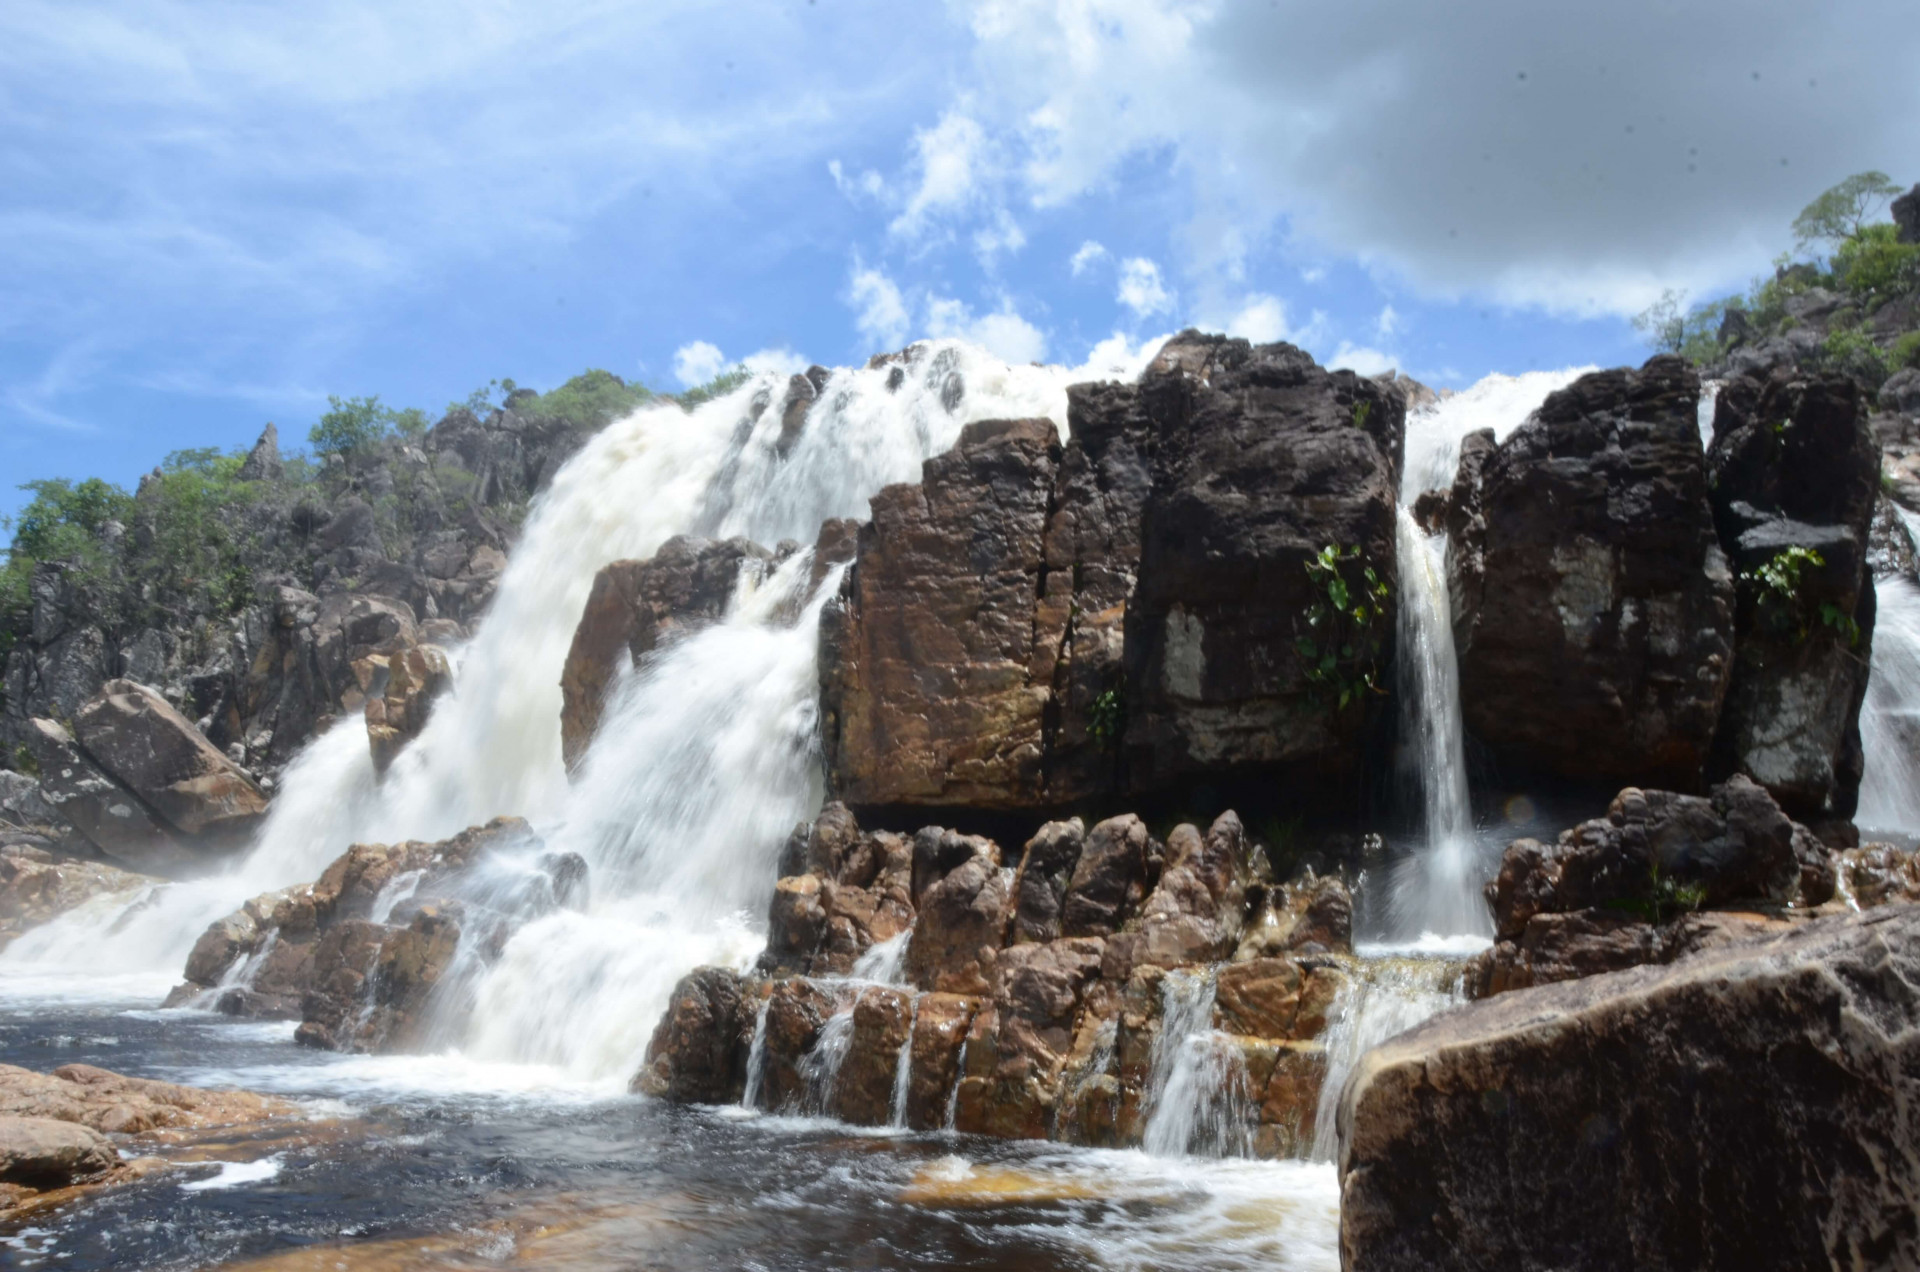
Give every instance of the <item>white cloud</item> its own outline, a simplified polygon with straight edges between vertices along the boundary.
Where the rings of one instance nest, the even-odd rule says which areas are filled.
[[[1346,368],[1365,376],[1377,375],[1390,370],[1396,370],[1400,364],[1397,356],[1371,347],[1356,346],[1344,340],[1324,364],[1330,369]]]
[[[979,317],[973,315],[969,306],[957,299],[934,297],[929,299],[925,328],[928,335],[934,337],[956,337],[980,345],[1005,362],[1014,364],[1045,361],[1047,344],[1046,335],[1008,306]]]
[[[856,266],[849,285],[847,300],[855,312],[855,325],[871,346],[888,350],[900,348],[906,341],[910,325],[910,317],[905,300],[898,286],[881,270]]]
[[[759,350],[740,361],[749,371],[757,374],[769,372],[790,376],[804,371],[810,364],[809,359],[790,349],[782,347]]]
[[[868,169],[855,176],[848,176],[840,160],[835,159],[828,162],[827,168],[836,188],[849,199],[883,199],[886,194],[886,185],[883,177],[876,170]]]
[[[1142,318],[1161,313],[1172,313],[1173,297],[1164,285],[1158,265],[1150,259],[1137,257],[1125,260],[1121,265],[1117,296],[1119,302]]]
[[[975,200],[979,184],[985,176],[987,137],[980,125],[965,114],[954,110],[944,115],[935,127],[916,131],[914,142],[916,184],[903,209],[890,227],[894,233],[911,239],[925,232],[931,220],[940,214],[960,212]]]
[[[710,382],[728,366],[723,354],[717,346],[705,341],[693,341],[678,347],[673,358],[673,373],[682,386],[690,388]]]
[[[1016,253],[1026,245],[1025,233],[1004,208],[997,208],[992,223],[974,234],[975,251],[983,267],[991,269],[997,257],[1002,253]]]
[[[1375,322],[1375,333],[1382,339],[1390,337],[1400,331],[1402,320],[1390,303],[1382,308]]]
[[[1239,309],[1220,326],[1228,335],[1247,339],[1257,345],[1290,339],[1284,302],[1271,294],[1255,293],[1247,296]]]
[[[978,74],[966,81],[974,116],[1005,149],[1031,200],[1045,207],[1111,191],[1127,166],[1147,162],[1178,185],[1193,210],[1181,236],[1184,268],[1199,288],[1235,282],[1248,245],[1281,228],[1300,251],[1349,257],[1432,296],[1476,295],[1571,314],[1628,313],[1671,284],[1703,292],[1743,281],[1787,243],[1787,223],[1813,195],[1842,176],[1920,152],[1920,31],[1907,0],[1854,0],[1834,7],[1775,0],[1681,6],[1570,7],[1509,0],[1454,7],[1407,0],[1232,5],[1206,0],[956,0],[975,34]]]
[[[1116,332],[1092,347],[1086,358],[1079,366],[1069,369],[1074,382],[1094,380],[1132,381],[1138,377],[1172,333],[1157,335],[1133,343],[1124,333]]]
[[[1099,242],[1090,239],[1083,242],[1070,259],[1071,274],[1076,278],[1081,276],[1099,262],[1107,258],[1109,254],[1106,248]]]

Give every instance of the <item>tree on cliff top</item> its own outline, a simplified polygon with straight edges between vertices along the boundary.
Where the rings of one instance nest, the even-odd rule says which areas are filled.
[[[1802,251],[1815,242],[1827,242],[1839,245],[1860,235],[1893,197],[1901,193],[1901,188],[1883,172],[1869,171],[1852,175],[1825,191],[1805,207],[1792,223],[1797,248]]]

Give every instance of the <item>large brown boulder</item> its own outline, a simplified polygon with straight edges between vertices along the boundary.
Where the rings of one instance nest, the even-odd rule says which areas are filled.
[[[992,841],[929,828],[915,838],[931,843],[954,842],[968,849],[965,858],[929,883],[918,898],[918,911],[906,952],[906,969],[909,981],[924,990],[979,996],[990,991],[996,954],[1004,942],[1011,909],[1014,871],[1001,867],[998,848]]]
[[[128,679],[109,682],[74,718],[74,736],[88,755],[176,832],[187,839],[213,847],[242,843],[264,816],[268,800],[247,774],[212,746],[198,730],[155,691]]]
[[[1061,936],[1062,911],[1066,894],[1087,836],[1084,824],[1078,817],[1066,821],[1048,822],[1025,844],[1014,883],[1014,914],[1008,936],[1011,943],[1048,942]]]
[[[1896,906],[1815,920],[1771,941],[1712,949],[1680,961],[1504,995],[1438,1016],[1366,1054],[1348,1081],[1339,1106],[1342,1259],[1355,1272],[1488,1268],[1749,1270],[1821,1267],[1908,1267],[1920,1262],[1920,1163],[1910,1149],[1920,1136],[1920,952],[1920,908]]]
[[[1238,816],[1230,810],[1219,817],[1204,835],[1193,825],[1178,826],[1167,838],[1164,870],[1141,912],[1138,935],[1140,946],[1132,962],[1176,966],[1222,961],[1234,952],[1242,935],[1246,914],[1246,895],[1251,876],[1247,838]]]
[[[703,966],[687,974],[675,988],[667,1008],[649,1042],[642,1068],[630,1084],[635,1092],[682,1102],[721,1104],[737,1102],[744,1093],[747,1077],[745,1069],[764,983],[746,982],[729,969]]]
[[[1290,344],[1260,346],[1189,332],[1167,343],[1137,389],[1152,424],[1152,489],[1144,509],[1138,584],[1126,610],[1126,769],[1135,792],[1167,791],[1194,780],[1285,778],[1304,799],[1331,800],[1339,778],[1357,775],[1375,687],[1389,662],[1393,627],[1397,495],[1403,445],[1404,404],[1399,394],[1348,371],[1327,372]],[[1328,549],[1339,555],[1322,572],[1311,568]]]
[[[851,813],[843,804],[829,803],[814,822],[797,827],[787,844],[769,913],[769,940],[759,963],[762,971],[843,976],[875,945],[902,935],[913,925],[916,911],[912,885],[915,852],[911,841],[890,832],[863,833]]]
[[[71,732],[54,720],[36,718],[27,722],[27,737],[40,777],[43,796],[59,815],[107,857],[135,871],[164,875],[191,873],[206,862],[79,748]]]
[[[597,729],[613,679],[623,666],[638,662],[669,638],[723,618],[744,569],[765,569],[774,559],[771,552],[743,538],[715,541],[681,535],[668,540],[651,559],[615,561],[598,571],[562,671],[562,755],[570,771],[577,767]]]
[[[1151,837],[1143,820],[1128,813],[1096,824],[1088,835],[1073,869],[1063,902],[1060,932],[1066,936],[1107,936],[1118,932],[1149,894],[1154,882]]]
[[[1456,555],[1481,565],[1477,602],[1457,627],[1462,696],[1468,730],[1514,770],[1699,789],[1732,668],[1733,579],[1714,530],[1697,424],[1698,376],[1682,359],[1658,356],[1640,369],[1593,373],[1554,393],[1484,461],[1478,508],[1460,510],[1481,536],[1456,546]]]
[[[1857,721],[1867,685],[1876,604],[1868,547],[1879,488],[1880,454],[1869,427],[1869,407],[1855,381],[1839,373],[1805,376],[1784,372],[1766,382],[1744,377],[1730,382],[1717,398],[1713,445],[1707,461],[1718,534],[1738,576],[1736,655],[1714,758],[1719,769],[1746,773],[1762,784],[1796,817],[1843,820],[1852,816],[1864,763]]]

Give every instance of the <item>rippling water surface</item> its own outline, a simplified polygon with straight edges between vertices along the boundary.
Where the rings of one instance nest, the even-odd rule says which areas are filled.
[[[526,1065],[478,1065],[456,1057],[343,1057],[294,1049],[289,1026],[149,1009],[161,985],[128,978],[102,984],[7,978],[0,986],[0,1061],[43,1070],[79,1061],[142,1076],[283,1093],[307,1103],[316,1121],[293,1137],[201,1147],[204,1160],[93,1198],[0,1237],[0,1266],[28,1269],[334,1269],[633,1268],[1335,1269],[1338,1189],[1328,1164],[1199,1161],[932,1134],[914,1135],[670,1105],[566,1081],[561,1071]]]

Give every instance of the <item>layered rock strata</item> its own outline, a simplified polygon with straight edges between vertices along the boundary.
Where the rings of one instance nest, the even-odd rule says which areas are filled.
[[[1814,920],[1766,941],[1703,951],[1667,966],[1641,968],[1508,994],[1436,1017],[1367,1054],[1345,1087],[1339,1106],[1342,1262],[1356,1272],[1495,1267],[1733,1269],[1912,1266],[1920,1260],[1920,1171],[1910,1147],[1920,1140],[1920,998],[1920,908],[1895,906]]]

